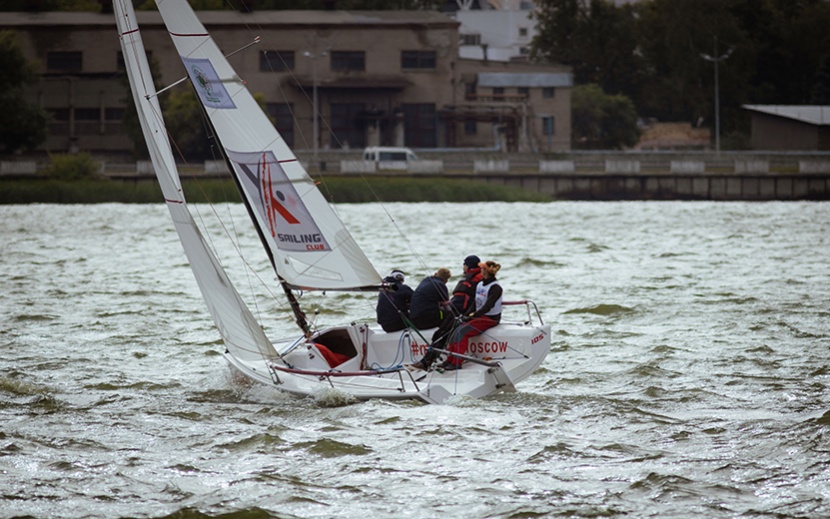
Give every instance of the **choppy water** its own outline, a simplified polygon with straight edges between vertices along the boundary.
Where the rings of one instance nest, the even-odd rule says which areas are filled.
[[[551,353],[540,371],[520,385],[520,393],[438,406],[377,401],[347,404],[334,398],[296,399],[264,387],[245,388],[229,380],[218,340],[163,206],[0,206],[0,516],[67,517],[467,517],[830,517],[830,330],[830,203],[593,203],[489,204],[405,204],[340,206],[339,211],[380,271],[400,267],[412,273],[410,283],[439,266],[460,270],[461,258],[472,252],[499,261],[508,298],[534,298],[555,331]],[[354,294],[305,295],[308,308],[320,306],[319,323],[330,324],[373,316],[372,299]],[[294,331],[280,303],[262,295],[251,299],[275,336]],[[217,208],[233,215],[238,230],[245,214],[241,206]],[[256,278],[238,269],[245,294]],[[246,231],[238,240],[255,248],[256,236]],[[262,262],[253,264],[261,277],[270,278]]]

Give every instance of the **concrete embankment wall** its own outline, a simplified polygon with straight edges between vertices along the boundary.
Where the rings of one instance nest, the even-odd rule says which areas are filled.
[[[470,151],[435,152],[419,151],[420,158],[431,162],[430,175],[454,178],[473,178],[491,183],[520,187],[546,194],[558,199],[587,200],[830,200],[830,153],[778,152],[686,152],[574,152],[554,155],[526,154],[505,154],[494,152]],[[330,174],[356,174],[340,168],[345,151],[318,153],[316,162],[307,154],[298,153],[298,157],[306,163]],[[370,174],[425,176],[417,171],[384,171],[374,168]],[[351,152],[350,159],[359,162],[359,153]],[[436,163],[440,163],[440,173],[433,173]]]
[[[723,152],[719,154],[702,152],[680,153],[650,152],[576,152],[555,155],[515,154],[471,150],[467,151],[419,151],[419,163],[397,163],[390,169],[362,161],[359,151],[319,151],[315,158],[311,152],[297,152],[298,159],[305,164],[312,176],[323,174],[337,176],[397,176],[457,178],[474,179],[490,183],[520,187],[549,195],[553,198],[579,200],[830,200],[830,153],[803,153]],[[149,162],[126,163],[105,162],[100,170],[111,178],[135,180],[154,179]],[[0,163],[0,178],[37,176],[41,164],[17,161]],[[183,167],[183,176],[222,177],[228,175],[224,162],[211,162]]]
[[[420,157],[443,161],[442,177],[473,178],[491,183],[520,187],[549,195],[553,198],[576,200],[830,200],[830,153],[654,153],[627,153],[591,152],[541,156],[536,154],[421,153]]]

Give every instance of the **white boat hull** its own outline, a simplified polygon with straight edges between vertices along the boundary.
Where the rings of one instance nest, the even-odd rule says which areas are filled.
[[[420,359],[426,351],[434,329],[416,333],[411,330],[388,333],[364,324],[330,328],[313,335],[309,341],[298,339],[278,342],[274,346],[280,353],[279,359],[243,360],[226,351],[225,356],[234,371],[248,379],[297,395],[312,396],[335,390],[358,400],[379,398],[392,400],[413,399],[429,403],[441,403],[454,396],[481,398],[500,392],[515,392],[515,384],[529,377],[545,358],[550,348],[550,325],[502,324],[469,341],[468,359],[460,370],[444,372],[438,369],[409,371],[404,366]],[[348,356],[347,361],[332,366],[322,351],[326,349]]]

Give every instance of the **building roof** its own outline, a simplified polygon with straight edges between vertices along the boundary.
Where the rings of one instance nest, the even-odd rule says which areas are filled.
[[[196,11],[198,17],[206,26],[231,25],[312,25],[316,26],[335,25],[439,25],[458,26],[459,22],[440,12],[407,10],[361,11],[288,10],[272,11],[255,11],[251,13],[226,11]],[[66,12],[50,11],[37,13],[23,12],[0,12],[0,26],[6,27],[45,26],[80,26],[115,25],[114,15],[89,12]],[[136,13],[139,25],[151,25],[162,24],[161,15],[156,11],[140,11]]]
[[[573,76],[569,73],[514,73],[505,72],[501,73],[478,73],[478,86],[485,87],[573,87]]]
[[[830,106],[824,105],[743,105],[743,108],[748,110],[795,120],[816,125],[830,125]]]

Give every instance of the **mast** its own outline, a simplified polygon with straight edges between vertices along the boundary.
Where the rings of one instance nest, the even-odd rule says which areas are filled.
[[[274,256],[269,246],[264,233],[256,217],[253,209],[235,172],[233,165],[224,150],[225,149],[215,129],[211,120],[207,115],[206,110],[200,98],[194,87],[194,94],[199,102],[202,114],[219,146],[220,152],[225,161],[235,185],[245,206],[251,220],[269,259],[269,261],[288,300],[295,318],[295,322],[307,338],[312,332],[305,313],[302,309],[297,298],[286,281],[279,274],[276,265]],[[190,81],[192,88],[193,86],[192,81]]]

